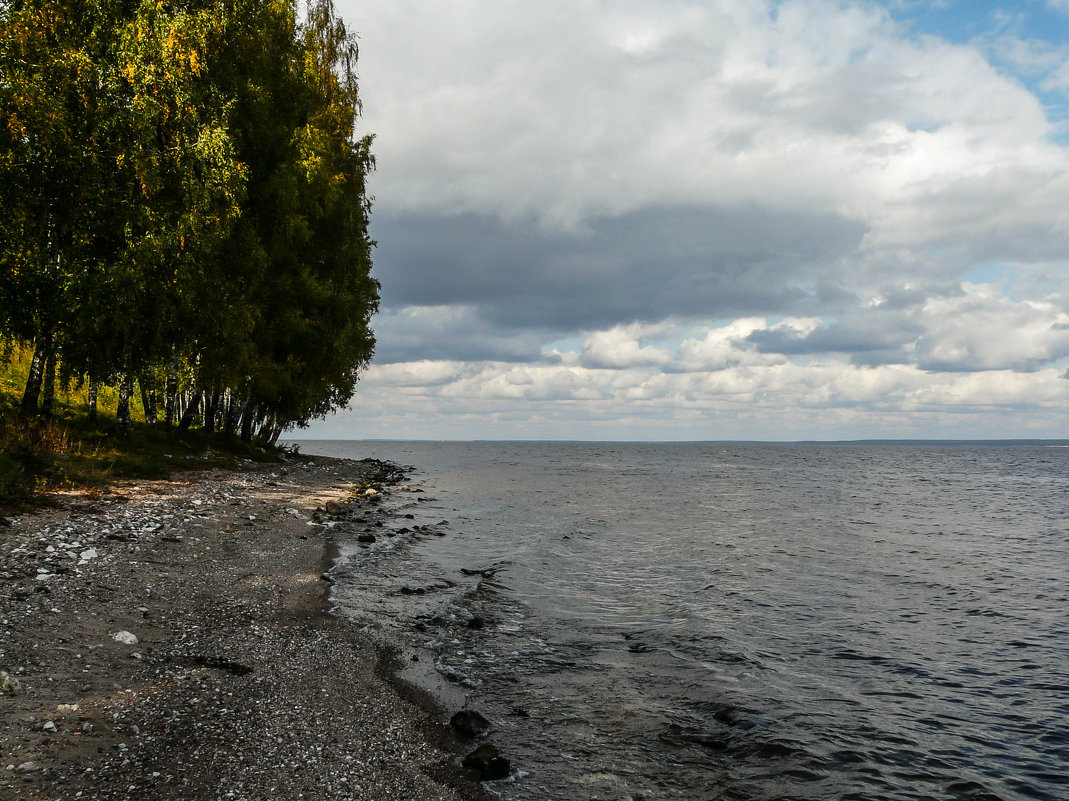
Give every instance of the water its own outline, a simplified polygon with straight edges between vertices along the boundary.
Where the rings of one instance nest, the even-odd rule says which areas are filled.
[[[386,529],[434,523],[445,536],[383,537],[371,548],[348,545],[334,594],[343,612],[385,628],[455,684],[495,725],[494,739],[519,769],[514,781],[489,785],[505,799],[971,799],[1067,799],[1069,783],[1069,449],[1046,447],[815,446],[531,443],[314,443],[304,443],[304,452],[388,459],[417,467],[411,478],[425,493],[394,495],[389,503],[401,518]]]

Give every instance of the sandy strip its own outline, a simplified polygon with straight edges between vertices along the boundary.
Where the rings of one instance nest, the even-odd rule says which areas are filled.
[[[380,651],[350,623],[325,613],[327,584],[319,577],[329,564],[328,528],[308,523],[326,502],[345,502],[355,485],[367,480],[374,464],[318,458],[234,471],[196,473],[161,482],[126,482],[101,493],[58,496],[57,507],[17,518],[0,530],[0,798],[5,799],[321,799],[480,799],[488,797],[461,767],[441,714],[402,697],[389,678],[390,655]]]

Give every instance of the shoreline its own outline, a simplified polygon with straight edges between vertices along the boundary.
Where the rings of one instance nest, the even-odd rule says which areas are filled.
[[[99,492],[58,494],[54,506],[15,518],[0,533],[0,670],[8,674],[8,691],[0,695],[0,797],[7,799],[135,798],[150,793],[159,798],[489,799],[471,772],[459,766],[461,751],[434,699],[396,677],[405,655],[330,611],[329,584],[323,577],[338,555],[327,525],[316,524],[318,508],[364,502],[352,498],[354,486],[373,480],[380,463],[303,456],[282,464],[250,465],[247,470],[190,472],[164,481],[126,481]]]

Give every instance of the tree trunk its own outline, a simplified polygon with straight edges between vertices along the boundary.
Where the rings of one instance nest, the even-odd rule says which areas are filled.
[[[90,379],[88,383],[87,397],[88,417],[89,421],[96,422],[98,411],[98,386],[95,379]]]
[[[125,374],[121,377],[119,385],[118,406],[116,414],[116,422],[119,435],[124,438],[128,436],[130,431],[130,400],[133,390],[133,380],[130,374]]]
[[[155,427],[158,421],[158,417],[156,405],[156,393],[155,388],[150,385],[146,387],[147,382],[144,376],[139,379],[139,383],[146,424],[151,427]]]
[[[269,442],[270,446],[275,446],[282,432],[283,432],[284,426],[278,425],[273,430]]]
[[[228,399],[227,408],[227,412],[224,424],[224,431],[227,437],[234,436],[237,430],[242,411],[243,406],[234,390],[227,390]]]
[[[48,420],[52,419],[54,407],[55,389],[56,358],[54,352],[48,354],[48,357],[46,361],[42,385],[42,397],[41,410],[40,414],[43,419]]]
[[[37,409],[45,367],[52,349],[52,338],[50,334],[38,338],[31,364],[21,405],[22,414],[29,417],[37,414]]]
[[[261,417],[258,428],[257,437],[266,442],[269,440],[273,426],[274,416],[274,412],[265,412]]]
[[[214,432],[216,429],[216,419],[220,402],[221,394],[217,392],[212,392],[209,398],[204,412],[203,421],[203,429],[208,432]]]
[[[185,431],[189,429],[197,412],[204,394],[203,392],[194,392],[185,409],[182,414],[180,422],[178,427],[180,431]]]
[[[240,437],[243,441],[250,442],[252,438],[254,418],[254,408],[252,399],[251,397],[244,403],[241,414]]]
[[[225,434],[227,433],[227,427],[230,411],[230,398],[231,394],[228,387],[220,393],[220,398],[217,413],[217,428]]]
[[[175,419],[179,416],[177,411],[178,379],[176,362],[172,360],[168,374],[165,391],[166,395],[165,404],[165,422],[168,427],[174,425]]]

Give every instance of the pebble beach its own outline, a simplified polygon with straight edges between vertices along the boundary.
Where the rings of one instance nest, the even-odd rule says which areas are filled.
[[[295,458],[284,463],[179,475],[165,481],[126,481],[103,490],[54,495],[47,507],[6,520],[0,531],[0,799],[324,799],[478,799],[488,797],[473,772],[460,765],[465,746],[448,724],[448,712],[393,677],[399,665],[416,656],[388,647],[350,621],[329,613],[332,514],[345,515],[393,490],[381,479],[393,469],[382,462]]]

